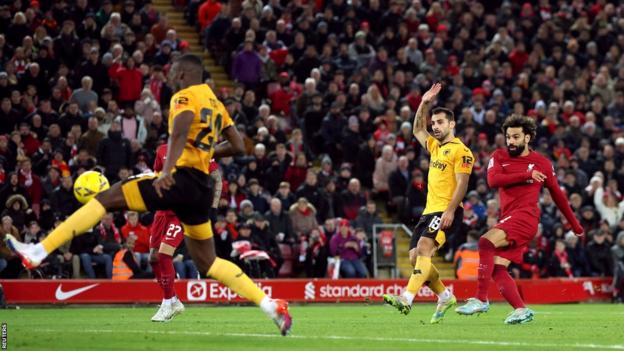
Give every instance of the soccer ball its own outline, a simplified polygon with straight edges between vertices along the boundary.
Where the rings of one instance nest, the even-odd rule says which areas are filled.
[[[80,175],[76,180],[74,184],[74,195],[79,202],[85,204],[99,193],[106,190],[110,187],[109,183],[106,177],[102,174],[98,172],[94,171],[87,171]]]

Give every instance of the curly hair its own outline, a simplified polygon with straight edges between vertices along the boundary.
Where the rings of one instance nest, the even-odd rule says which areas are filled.
[[[505,119],[502,128],[502,130],[505,135],[508,128],[522,128],[524,134],[530,135],[530,141],[533,141],[536,135],[537,126],[534,119],[530,117],[518,114],[513,114]]]

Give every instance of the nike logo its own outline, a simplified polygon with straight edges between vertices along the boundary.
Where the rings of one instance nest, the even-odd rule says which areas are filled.
[[[503,162],[502,167],[505,167],[509,165],[508,163],[504,163]]]
[[[238,278],[242,276],[243,276],[244,272],[242,271],[238,274],[234,276],[237,278]]]
[[[60,301],[66,300],[71,298],[88,290],[93,288],[100,284],[94,284],[90,285],[80,288],[72,290],[67,291],[63,291],[62,288],[62,284],[60,284],[57,288],[55,294],[56,299]]]

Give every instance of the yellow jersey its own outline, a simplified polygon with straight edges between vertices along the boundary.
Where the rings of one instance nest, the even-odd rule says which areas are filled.
[[[435,212],[442,212],[446,210],[452,198],[457,185],[456,174],[459,173],[471,174],[474,161],[473,153],[463,144],[459,138],[455,138],[448,142],[443,144],[430,135],[425,143],[430,154],[430,162],[428,174],[428,190],[426,207],[423,214],[427,214]]]
[[[183,151],[175,166],[194,168],[203,172],[209,174],[209,165],[214,153],[214,149],[219,140],[222,130],[233,125],[233,122],[223,103],[219,101],[209,86],[205,84],[200,84],[188,87],[174,94],[170,101],[169,128],[169,134],[172,133],[175,118],[183,111],[189,111],[193,112],[195,116],[189,130],[186,143]]]

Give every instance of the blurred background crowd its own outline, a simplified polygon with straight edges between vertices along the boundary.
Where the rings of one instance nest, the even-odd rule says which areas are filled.
[[[416,224],[425,205],[429,157],[411,135],[411,123],[423,92],[436,80],[445,84],[437,104],[454,110],[457,122],[456,133],[474,153],[476,161],[465,203],[464,228],[442,253],[450,261],[476,252],[475,239],[498,221],[498,199],[485,182],[486,166],[493,150],[506,146],[500,123],[512,112],[535,117],[540,129],[532,147],[552,159],[556,174],[587,234],[579,239],[572,235],[546,190],[540,200],[542,217],[539,235],[526,253],[524,264],[513,267],[517,277],[610,276],[622,269],[624,253],[624,129],[624,6],[601,1],[538,1],[528,2],[321,0],[174,1],[199,34],[193,38],[182,38],[150,1],[58,1],[0,1],[0,194],[2,234],[11,233],[26,242],[37,242],[79,205],[72,195],[73,180],[84,170],[100,168],[112,183],[151,169],[156,146],[166,141],[170,90],[165,78],[172,59],[189,50],[189,40],[200,41],[230,75],[234,87],[216,87],[207,71],[204,77],[224,103],[245,139],[247,156],[218,160],[225,181],[214,231],[220,256],[231,257],[232,243],[243,239],[269,254],[268,267],[259,267],[260,276],[325,276],[328,257],[342,257],[342,276],[371,276],[372,225],[383,221]],[[112,277],[111,265],[120,246],[133,248],[140,269],[149,273],[146,251],[152,214],[116,213],[106,217],[90,234],[76,238],[36,274],[48,277]],[[19,261],[2,245],[0,253],[0,276],[22,276]],[[183,278],[197,275],[183,247],[175,258],[178,275]]]

